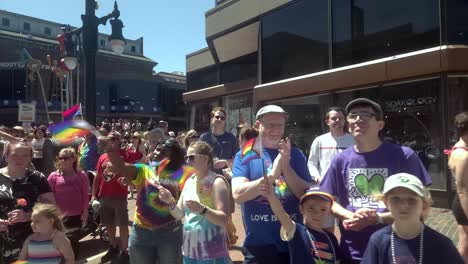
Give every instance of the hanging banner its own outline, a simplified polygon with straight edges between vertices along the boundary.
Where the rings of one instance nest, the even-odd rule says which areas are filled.
[[[35,104],[26,103],[22,103],[18,105],[18,121],[21,122],[35,122],[35,116],[36,108]]]

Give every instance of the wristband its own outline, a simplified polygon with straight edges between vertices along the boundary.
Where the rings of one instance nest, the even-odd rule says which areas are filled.
[[[169,210],[171,211],[175,209],[173,208],[175,208],[177,204],[175,200],[175,198],[171,204],[169,204]]]
[[[205,206],[204,208],[200,213],[201,215],[205,215],[207,211],[208,208]]]

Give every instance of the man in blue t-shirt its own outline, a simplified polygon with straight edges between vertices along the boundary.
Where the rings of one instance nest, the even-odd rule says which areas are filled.
[[[274,105],[267,105],[257,112],[255,125],[259,131],[259,136],[256,140],[255,146],[261,154],[261,158],[243,161],[241,151],[237,153],[234,160],[232,186],[233,196],[236,202],[241,204],[244,223],[246,230],[246,237],[243,244],[244,264],[262,263],[275,264],[289,264],[288,244],[280,239],[280,223],[272,211],[267,199],[259,194],[260,181],[267,175],[268,181],[275,186],[275,192],[287,213],[296,221],[302,223],[302,216],[299,211],[299,199],[307,188],[312,184],[307,165],[307,159],[301,151],[291,147],[289,139],[284,140],[283,137],[288,115],[281,107]],[[270,171],[274,162],[279,162],[280,172],[278,177]]]
[[[416,153],[409,148],[380,140],[379,131],[384,127],[383,112],[380,105],[371,100],[364,98],[359,98],[350,102],[346,107],[347,120],[349,124],[349,131],[355,141],[355,145],[336,155],[331,164],[321,183],[321,189],[335,196],[337,202],[333,204],[332,211],[335,216],[342,220],[339,225],[341,233],[341,247],[347,259],[346,263],[360,263],[369,239],[372,234],[386,224],[391,224],[393,220],[392,216],[387,211],[384,204],[373,199],[372,194],[381,192],[387,177],[400,172],[405,172],[417,176],[426,187],[432,183],[431,178]]]
[[[200,136],[200,140],[205,142],[209,144],[213,149],[213,155],[215,159],[213,165],[216,172],[222,174],[221,170],[230,166],[233,158],[235,154],[239,151],[239,144],[238,140],[232,133],[225,131],[226,121],[226,113],[223,107],[215,107],[211,113],[211,131],[204,133]]]

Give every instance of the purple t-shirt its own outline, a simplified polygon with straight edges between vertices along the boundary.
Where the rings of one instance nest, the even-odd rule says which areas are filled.
[[[424,185],[429,186],[432,182],[430,176],[414,151],[409,148],[387,142],[383,142],[376,150],[364,153],[357,153],[353,147],[348,148],[343,152],[336,155],[321,183],[321,189],[335,196],[338,203],[349,211],[354,212],[360,208],[367,208],[376,209],[377,213],[386,211],[385,205],[381,202],[375,201],[370,194],[382,191],[386,179],[390,176],[397,173],[404,172],[414,175],[420,179]],[[345,255],[349,255],[350,259],[361,260],[369,238],[374,232],[383,227],[383,225],[378,225],[370,226],[358,232],[345,230],[340,222],[341,240],[341,245]]]

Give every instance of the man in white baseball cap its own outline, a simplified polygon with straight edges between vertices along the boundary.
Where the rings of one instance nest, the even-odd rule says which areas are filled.
[[[260,195],[259,188],[261,180],[265,177],[275,186],[275,192],[286,211],[294,221],[302,222],[302,216],[299,211],[299,200],[312,182],[308,169],[306,156],[298,149],[292,148],[288,138],[283,140],[288,114],[282,107],[275,105],[268,105],[263,107],[257,112],[255,125],[259,132],[259,137],[255,140],[262,145],[261,158],[243,161],[241,151],[237,153],[234,159],[232,184],[233,188],[233,195],[236,202],[243,205],[242,210],[246,231],[246,238],[243,245],[244,264],[257,263],[280,264],[289,263],[288,244],[280,239],[280,224],[271,209],[266,198]],[[274,162],[279,164],[280,176],[276,176],[270,173]]]

